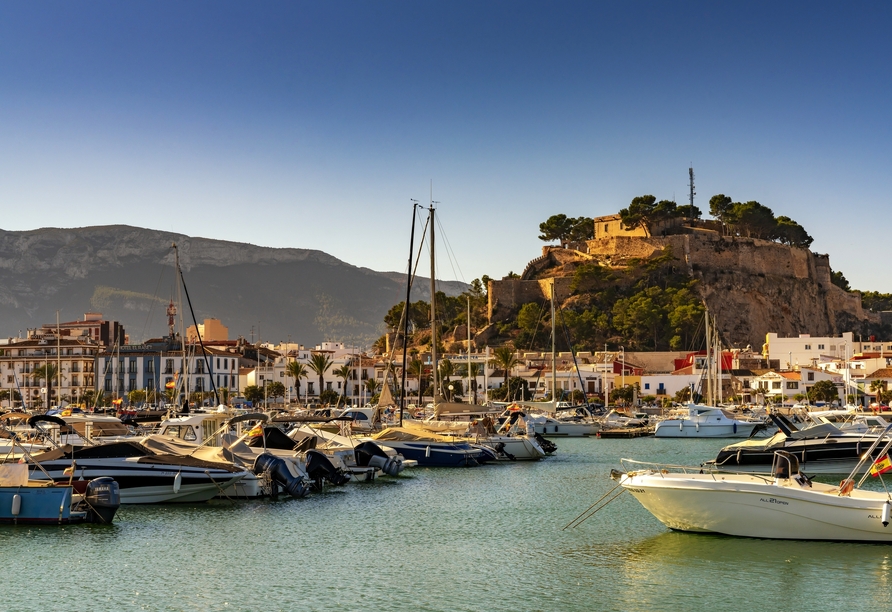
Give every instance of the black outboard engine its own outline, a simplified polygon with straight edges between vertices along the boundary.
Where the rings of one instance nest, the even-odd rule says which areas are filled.
[[[274,484],[279,486],[295,499],[305,497],[308,492],[308,488],[303,477],[297,477],[293,476],[287,465],[285,460],[268,453],[264,453],[256,457],[252,470],[255,475],[260,475],[267,473]]]
[[[84,503],[87,514],[87,522],[106,524],[111,524],[120,505],[120,492],[119,485],[112,477],[100,477],[92,480],[87,484],[84,496]]]
[[[545,438],[540,434],[536,433],[534,437],[536,441],[545,453],[550,455],[554,453],[558,448],[556,444]]]
[[[386,474],[392,476],[397,476],[404,468],[401,458],[389,457],[378,445],[371,441],[367,441],[356,446],[354,450],[355,458],[358,466],[363,467],[373,467],[381,470]]]
[[[323,479],[328,481],[335,486],[339,486],[347,483],[350,479],[350,475],[342,470],[335,467],[324,453],[316,450],[311,450],[306,453],[306,472],[308,476],[313,482],[313,486],[315,490],[322,490]]]
[[[775,451],[773,475],[778,479],[788,479],[799,474],[799,462],[796,456],[786,451]]]

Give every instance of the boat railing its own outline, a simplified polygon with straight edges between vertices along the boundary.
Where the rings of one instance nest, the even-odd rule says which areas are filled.
[[[714,480],[718,480],[718,477],[726,475],[739,475],[763,479],[769,482],[773,479],[770,474],[761,474],[749,472],[736,472],[717,468],[713,466],[702,465],[698,466],[685,466],[635,460],[626,458],[621,458],[620,462],[625,472],[628,473],[645,470],[651,471],[661,476],[664,476],[671,473],[694,474],[703,474],[710,475]]]

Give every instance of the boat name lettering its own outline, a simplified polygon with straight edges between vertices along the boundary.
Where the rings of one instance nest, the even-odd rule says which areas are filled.
[[[881,516],[874,515],[870,515],[869,513],[868,518],[871,519],[881,519]]]
[[[644,489],[632,488],[627,489],[631,492],[636,493],[646,493],[646,490]]]
[[[760,501],[764,503],[778,504],[783,505],[789,505],[789,502],[784,501],[771,497],[773,498],[764,499],[766,498],[760,498]]]

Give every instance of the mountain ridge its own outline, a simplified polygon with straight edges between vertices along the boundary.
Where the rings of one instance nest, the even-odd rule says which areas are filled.
[[[63,311],[62,321],[80,318],[85,311],[98,310],[108,319],[121,321],[133,342],[166,332],[166,317],[160,307],[176,296],[172,270],[175,257],[171,244],[176,244],[182,270],[199,323],[205,318],[218,317],[230,330],[230,336],[248,336],[256,327],[273,342],[288,339],[310,345],[328,339],[366,347],[384,332],[383,317],[392,306],[405,298],[405,282],[399,272],[380,272],[350,264],[318,249],[276,248],[123,225],[105,225],[76,228],[45,228],[21,231],[0,230],[0,321],[4,322],[0,335],[8,335],[54,321],[57,309]],[[466,284],[454,281],[440,282],[439,288],[452,296],[465,290]],[[429,299],[427,283],[419,278],[413,287],[413,299]]]

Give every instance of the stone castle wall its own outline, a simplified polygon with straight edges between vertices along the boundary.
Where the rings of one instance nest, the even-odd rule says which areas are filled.
[[[860,294],[843,291],[831,283],[829,256],[760,239],[721,236],[714,232],[695,232],[688,234],[653,237],[614,236],[588,241],[586,254],[564,249],[545,251],[522,279],[507,279],[489,282],[489,315],[491,324],[508,318],[523,304],[548,299],[551,278],[536,279],[536,273],[549,274],[549,268],[564,267],[574,259],[578,262],[594,259],[607,266],[622,267],[632,258],[644,259],[661,255],[669,248],[675,257],[684,263],[692,277],[699,280],[697,289],[706,304],[719,318],[719,325],[727,343],[757,345],[768,331],[789,334],[835,335],[881,322],[879,316],[862,309]],[[555,278],[556,299],[563,301],[570,296],[571,275]]]

